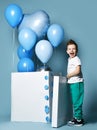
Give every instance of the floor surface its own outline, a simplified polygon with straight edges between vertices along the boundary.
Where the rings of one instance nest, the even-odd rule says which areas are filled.
[[[41,123],[27,122],[11,122],[9,117],[0,117],[0,130],[36,130],[34,129],[39,130],[79,130],[77,129],[82,130],[96,130],[97,128],[97,122],[89,122],[84,125],[84,126],[79,127],[75,126],[77,127],[74,126],[72,127],[65,125],[58,128],[53,128],[52,129],[51,124]]]

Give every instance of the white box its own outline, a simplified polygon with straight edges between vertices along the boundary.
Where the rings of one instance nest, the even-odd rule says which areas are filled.
[[[52,127],[59,127],[66,124],[67,118],[67,99],[66,95],[67,97],[66,86],[66,77],[58,76],[54,76],[53,91],[52,107]]]
[[[11,78],[11,121],[24,121],[41,122],[50,122],[51,118],[52,107],[51,103],[52,105],[52,77],[50,72],[48,71],[41,71],[39,72],[27,72],[17,73],[19,72],[12,73]]]

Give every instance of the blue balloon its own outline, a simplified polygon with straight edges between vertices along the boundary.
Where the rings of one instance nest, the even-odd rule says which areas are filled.
[[[57,24],[53,24],[48,28],[47,35],[48,39],[53,46],[56,47],[61,43],[64,38],[64,30],[61,25]]]
[[[28,28],[25,28],[23,29],[19,32],[18,39],[20,43],[23,47],[25,50],[29,50],[32,49],[36,42],[37,38],[36,34],[32,29]]]
[[[20,44],[17,50],[17,54],[19,58],[19,59],[24,58],[32,58],[33,54],[34,54],[33,49],[32,49],[28,51],[24,49]]]
[[[46,36],[48,28],[50,25],[50,19],[48,14],[43,10],[39,10],[37,11],[36,11],[31,14],[25,14],[21,23],[19,26],[18,31],[19,29],[19,31],[25,27],[31,28],[36,34],[39,41],[40,40],[42,39]]]
[[[20,72],[33,72],[34,70],[34,63],[31,59],[27,58],[22,58],[18,63],[17,68],[19,73]]]
[[[41,62],[45,64],[45,63],[49,62],[48,61],[51,57],[53,53],[53,47],[52,46],[48,40],[41,40],[36,44],[35,48],[35,52],[37,56],[40,60]]]
[[[22,9],[17,5],[15,4],[11,4],[6,8],[5,13],[5,17],[10,26],[14,27],[13,28],[20,24],[21,21],[23,17]]]

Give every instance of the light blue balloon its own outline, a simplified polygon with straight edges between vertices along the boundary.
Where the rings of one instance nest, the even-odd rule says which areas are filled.
[[[31,59],[27,58],[22,58],[18,63],[17,68],[19,73],[20,72],[33,72],[35,70],[34,67],[34,63]]]
[[[48,39],[53,46],[56,47],[61,43],[64,38],[64,30],[62,26],[58,24],[53,24],[48,28],[47,35]]]
[[[32,49],[28,51],[24,49],[20,44],[17,50],[17,54],[19,58],[19,59],[24,58],[32,58],[34,53],[33,48]]]
[[[24,28],[19,32],[18,39],[20,43],[23,47],[25,50],[29,50],[32,49],[36,42],[37,38],[36,34],[32,29],[28,28]]]
[[[29,27],[30,28],[36,33],[38,40],[40,40],[44,38],[46,36],[48,28],[50,25],[50,19],[48,14],[43,10],[40,10],[36,11],[31,14],[25,14],[21,23],[19,26],[18,31],[19,29],[19,31],[25,27]]]
[[[48,40],[41,40],[36,44],[35,48],[35,52],[37,56],[40,60],[41,62],[45,64],[45,63],[49,62],[48,61],[51,57],[53,53],[53,47],[52,46]]]
[[[11,4],[6,8],[5,13],[5,17],[10,26],[14,27],[13,28],[20,24],[21,21],[23,17],[22,9],[17,5],[15,4]]]

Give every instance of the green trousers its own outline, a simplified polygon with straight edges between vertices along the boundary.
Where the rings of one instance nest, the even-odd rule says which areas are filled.
[[[78,119],[82,119],[83,117],[82,118],[83,114],[82,109],[84,94],[84,82],[79,82],[77,83],[69,84],[70,86],[72,100],[73,106],[73,117],[77,118]]]

